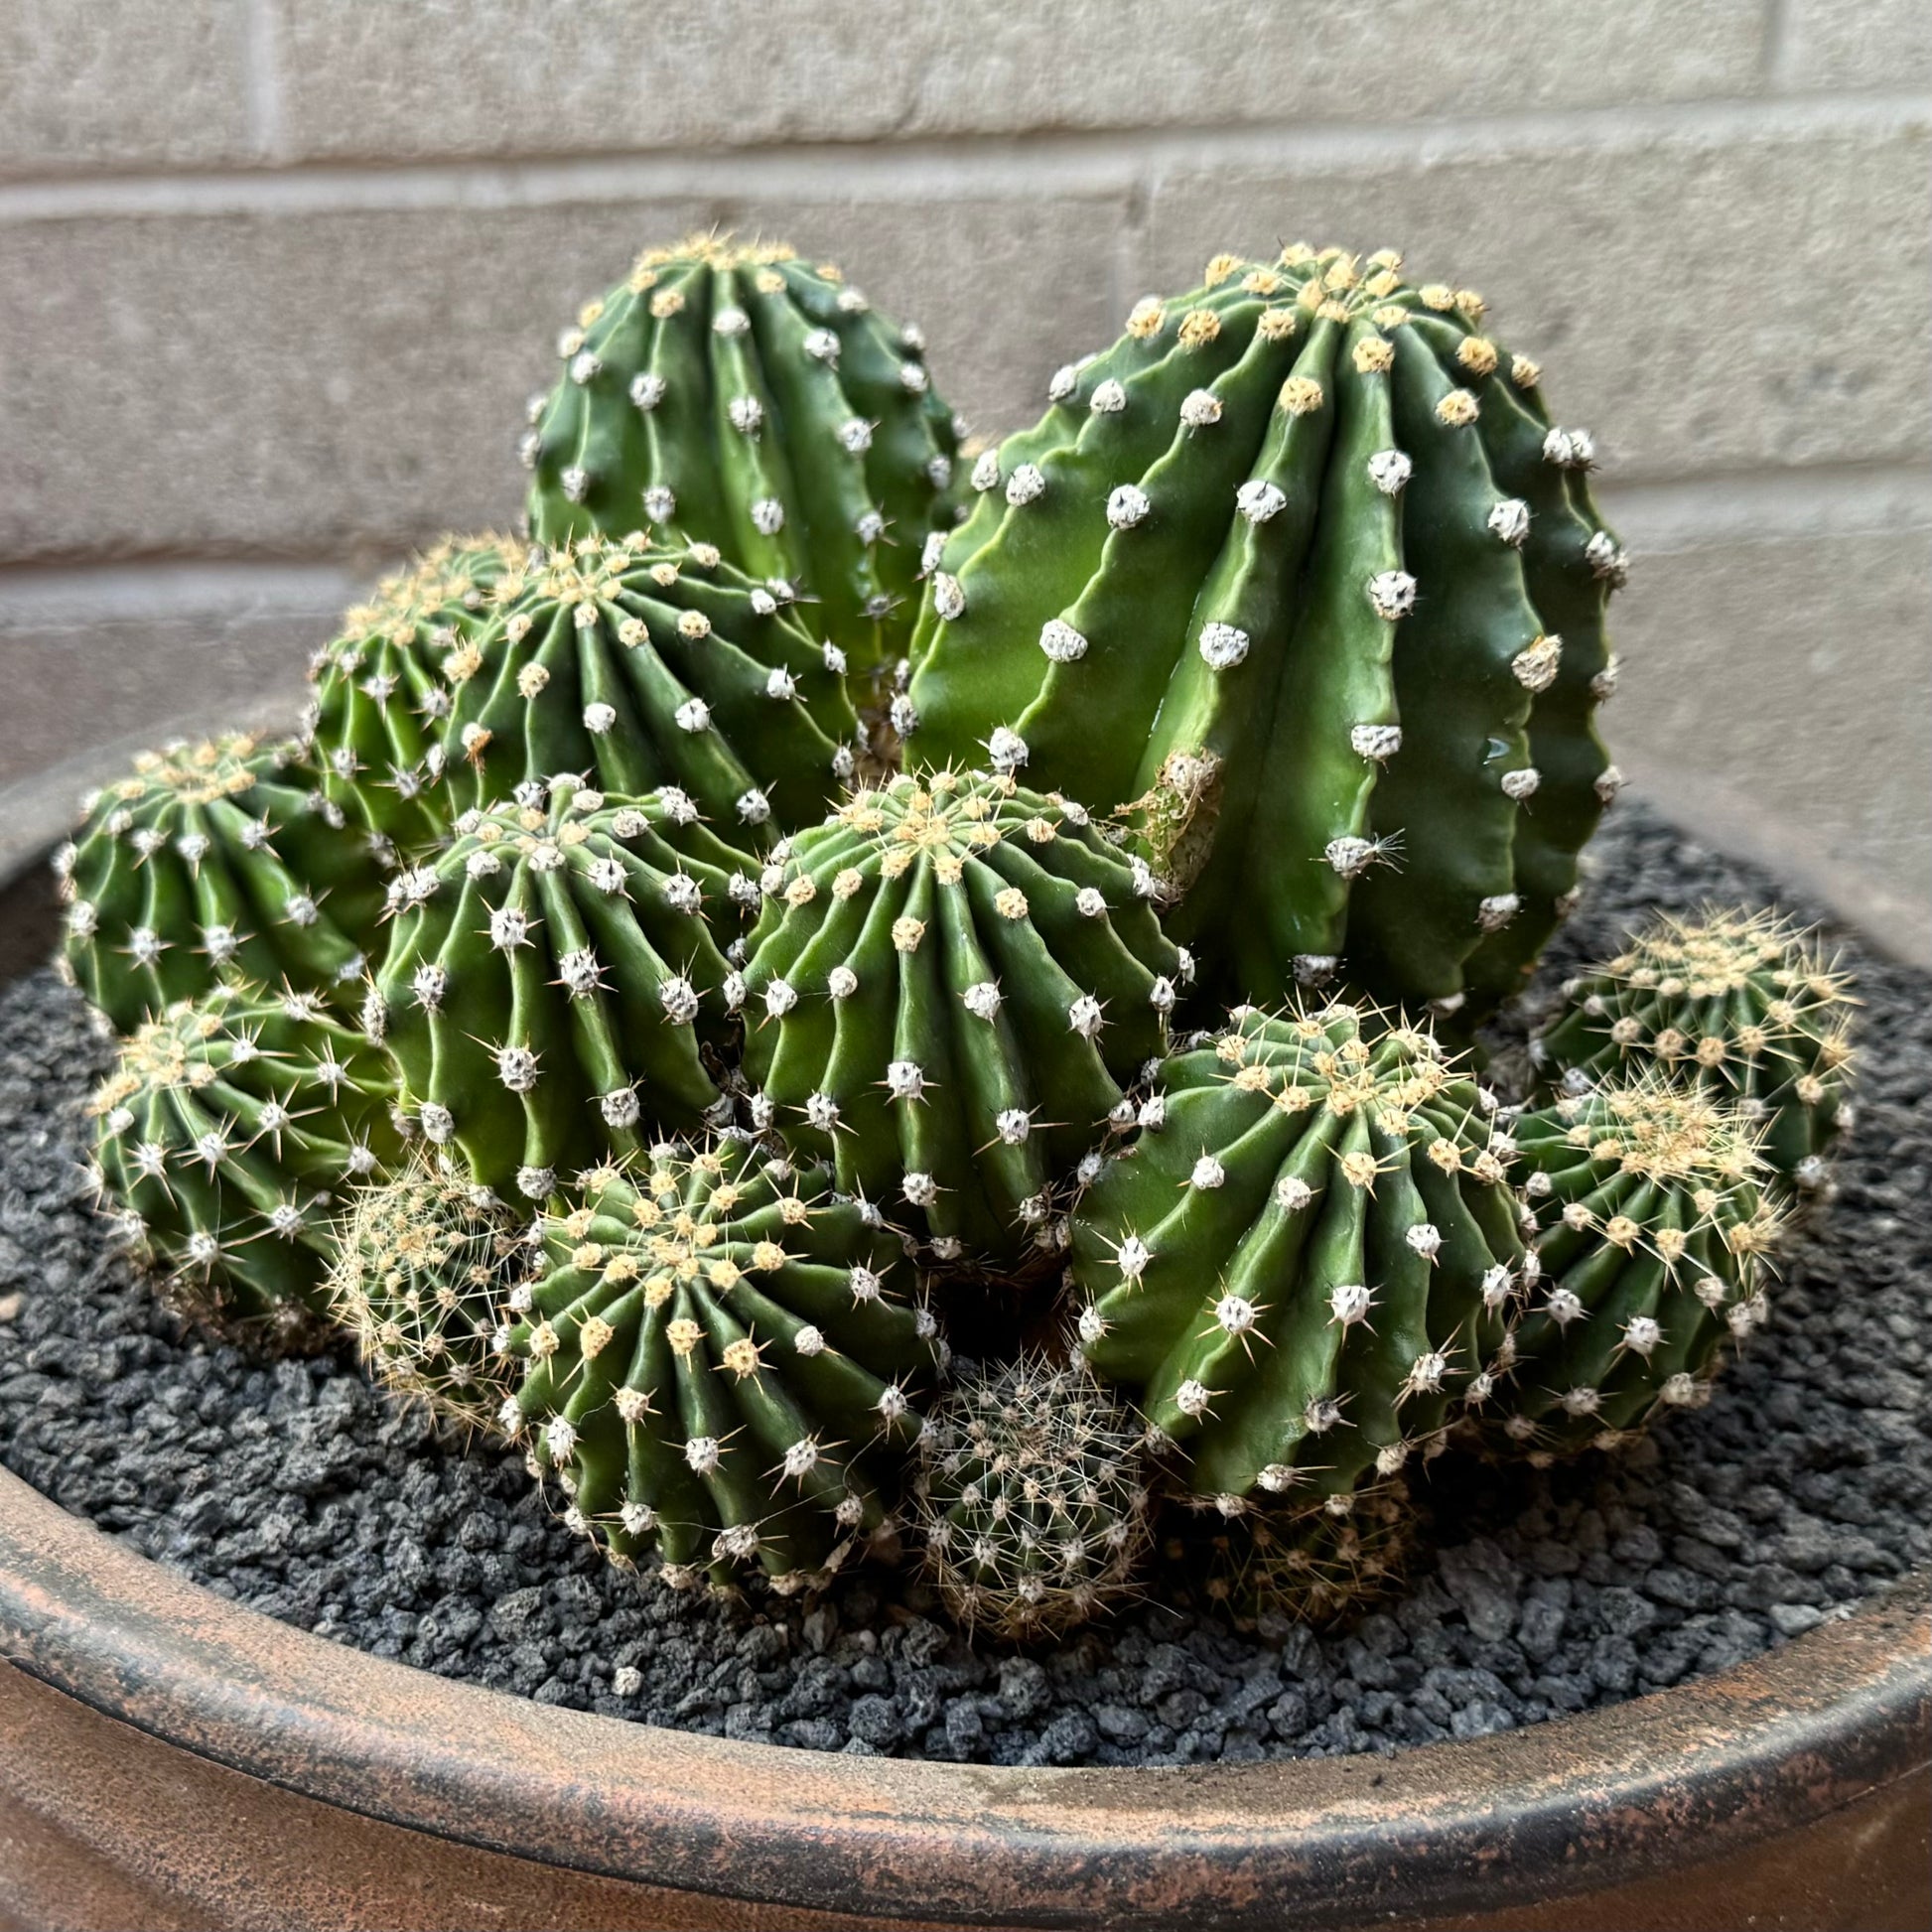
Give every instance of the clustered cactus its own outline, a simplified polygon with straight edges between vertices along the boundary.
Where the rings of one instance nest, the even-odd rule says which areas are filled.
[[[303,742],[173,745],[97,795],[60,861],[68,971],[125,1041],[92,1111],[103,1205],[197,1314],[270,1330],[330,1319],[391,1389],[524,1453],[576,1532],[669,1582],[797,1590],[911,1545],[956,1619],[1006,1641],[1047,1640],[1145,1587],[1151,1549],[1231,1614],[1335,1621],[1393,1584],[1418,1533],[1417,1475],[1455,1431],[1495,1455],[1545,1459],[1622,1444],[1659,1412],[1700,1402],[1723,1358],[1765,1318],[1768,1263],[1800,1192],[1817,1199],[1850,1109],[1849,988],[1807,937],[1767,913],[1663,918],[1566,987],[1566,1008],[1533,1043],[1538,1090],[1506,1101],[1464,1051],[1473,1027],[1517,991],[1577,892],[1578,854],[1618,783],[1591,719],[1615,679],[1602,620],[1626,562],[1589,499],[1590,438],[1550,421],[1536,368],[1482,333],[1480,298],[1333,248],[1212,261],[1200,290],[1137,306],[1120,343],[1055,374],[1046,418],[954,476],[962,431],[931,387],[917,332],[888,325],[834,269],[710,236],[649,253],[561,340],[562,379],[532,407],[528,535],[452,538],[384,581],[318,655]]]

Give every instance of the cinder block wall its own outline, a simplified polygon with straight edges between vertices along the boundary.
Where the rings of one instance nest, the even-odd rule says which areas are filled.
[[[1627,678],[1607,722],[1619,759],[1654,799],[1772,861],[1910,949],[1932,954],[1932,639],[1926,620],[1932,525],[1931,8],[1913,0],[964,0],[893,10],[829,0],[0,0],[0,787],[57,764],[76,779],[155,732],[277,704],[356,584],[423,538],[514,516],[522,400],[549,377],[555,331],[644,243],[711,222],[780,235],[840,259],[882,307],[925,324],[944,388],[988,432],[1031,421],[1055,364],[1112,337],[1137,295],[1191,284],[1209,254],[1303,239],[1404,248],[1414,268],[1483,290],[1499,337],[1544,360],[1560,415],[1597,434],[1606,502],[1637,562],[1616,614]],[[18,790],[0,825],[29,830]]]

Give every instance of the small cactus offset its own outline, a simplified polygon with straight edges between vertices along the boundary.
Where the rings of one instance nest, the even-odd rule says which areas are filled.
[[[802,1156],[832,1163],[843,1190],[917,1210],[939,1259],[1013,1261],[1050,1232],[1054,1187],[1088,1148],[1145,1062],[1165,1050],[1168,1016],[1191,962],[1163,936],[1150,903],[1153,875],[1103,842],[1079,805],[1028,791],[1007,777],[943,772],[858,792],[821,826],[794,837],[766,873],[768,898],[736,997],[747,1007],[745,1072],[761,1089],[756,1122],[771,1126]]]
[[[500,1420],[563,1482],[575,1523],[624,1565],[657,1551],[673,1584],[760,1571],[781,1591],[824,1579],[865,1537],[888,1529],[891,1473],[919,1431],[912,1397],[943,1355],[931,1315],[910,1302],[911,1277],[897,1241],[854,1204],[832,1195],[824,1171],[792,1169],[754,1144],[729,1140],[697,1152],[661,1143],[646,1161],[585,1174],[579,1203],[543,1221],[541,1267],[514,1295],[505,1350],[518,1377]]]
[[[1085,1302],[1078,1323],[1086,1358],[1103,1377],[1134,1391],[1151,1425],[1179,1444],[1190,1459],[1188,1487],[1231,1513],[1274,1494],[1316,1500],[1393,1473],[1440,1436],[1458,1397],[1490,1387],[1506,1350],[1506,1321],[1521,1255],[1516,1209],[1505,1184],[1507,1146],[1492,1133],[1493,1101],[1420,1030],[1350,1005],[1273,1015],[1239,1009],[1224,1034],[1166,1062],[1138,1141],[1109,1160],[1072,1214],[1070,1281]]]
[[[1774,1171],[1808,1191],[1825,1185],[1827,1156],[1853,1111],[1848,1095],[1853,1063],[1850,979],[1825,961],[1814,940],[1774,912],[1708,909],[1694,919],[1662,914],[1621,953],[1565,984],[1566,1009],[1532,1046],[1537,1062],[1570,1093],[1653,1067],[1693,1081],[1715,1099],[1729,1099],[1763,1137],[1759,1150]]]
[[[541,541],[559,543],[590,534],[621,535],[646,524],[710,541],[750,575],[810,593],[828,632],[860,673],[898,656],[908,633],[922,544],[929,530],[953,522],[953,462],[959,430],[929,382],[919,331],[885,321],[833,265],[805,266],[786,248],[702,236],[642,255],[624,283],[586,307],[558,344],[565,373],[548,396],[535,398],[522,456],[535,473],[529,495],[530,528]]]
[[[527,1227],[445,1162],[420,1153],[394,1177],[358,1188],[338,1230],[339,1253],[327,1287],[333,1318],[356,1338],[363,1361],[380,1381],[399,1394],[423,1399],[439,1417],[475,1428],[494,1425],[510,1384],[495,1344],[511,1292],[529,1270],[532,1249]]]
[[[342,633],[318,652],[309,672],[313,693],[307,713],[308,749],[323,794],[375,840],[384,857],[413,854],[447,837],[454,808],[442,783],[448,755],[444,740],[452,699],[440,667],[492,614],[490,593],[506,574],[519,571],[530,546],[521,540],[488,534],[445,541],[378,586],[373,599],[347,612]]]
[[[914,1484],[927,1574],[953,1617],[965,1628],[1013,1642],[1055,1636],[1089,1619],[1129,1591],[1149,1539],[1150,1491],[1141,1466],[1144,1430],[1136,1415],[1099,1386],[1082,1365],[1060,1366],[1043,1357],[1025,1357],[967,1378],[936,1408],[920,1445],[921,1471]]]
[[[1590,438],[1549,423],[1535,366],[1481,334],[1482,301],[1470,291],[1405,282],[1394,253],[1358,257],[1297,244],[1270,265],[1217,256],[1200,290],[1137,305],[1118,344],[1055,374],[1043,421],[982,457],[970,476],[979,499],[962,529],[933,547],[902,724],[910,766],[991,756],[1101,810],[1133,806],[1150,858],[1184,894],[1170,930],[1203,945],[1244,997],[1273,1003],[1337,971],[1378,996],[1472,1021],[1515,992],[1576,891],[1577,855],[1617,783],[1590,719],[1613,680],[1602,616],[1625,560],[1589,499]]]
[[[1523,1196],[1539,1227],[1526,1275],[1533,1289],[1514,1325],[1513,1377],[1488,1410],[1493,1433],[1540,1457],[1617,1445],[1662,1408],[1696,1406],[1704,1401],[1726,1342],[1744,1337],[1767,1316],[1761,1270],[1780,1233],[1776,1214],[1760,1193],[1766,1171],[1755,1149],[1753,1131],[1731,1107],[1652,1074],[1567,1097],[1522,1117],[1514,1133],[1525,1174]]]
[[[855,767],[856,719],[840,676],[845,660],[838,646],[817,644],[785,600],[725,565],[709,543],[667,548],[635,535],[620,541],[588,538],[503,572],[495,584],[489,621],[457,640],[440,665],[455,695],[443,738],[449,783],[458,808],[505,796],[518,784],[562,770],[580,771],[613,793],[635,795],[665,784],[687,791],[713,821],[761,846],[783,829],[817,821]]]
[[[326,1311],[324,1279],[337,1250],[335,1216],[353,1185],[378,1177],[399,1159],[401,1143],[390,1117],[393,1083],[379,1053],[362,1035],[331,1016],[317,994],[274,994],[229,983],[193,1002],[179,1002],[124,1042],[112,1073],[92,1098],[97,1185],[140,1252],[169,1275],[185,1306],[246,1319]]]
[[[132,774],[88,795],[74,840],[56,856],[66,907],[65,960],[80,990],[123,1034],[177,1002],[206,994],[230,970],[262,983],[339,993],[358,980],[383,897],[375,857],[345,828],[343,812],[324,798],[290,747],[232,735],[198,744],[179,743],[136,759]]]
[[[1254,1511],[1218,1523],[1205,1534],[1204,1561],[1198,1532],[1173,1538],[1169,1555],[1204,1577],[1200,1591],[1211,1602],[1222,1603],[1243,1623],[1271,1615],[1319,1629],[1347,1622],[1399,1587],[1416,1537],[1417,1513],[1412,1503],[1385,1486],[1353,1494],[1336,1494],[1324,1503]]]
[[[461,1151],[476,1181],[508,1197],[542,1203],[572,1169],[646,1146],[645,1118],[680,1128],[730,1114],[700,1045],[727,1026],[720,990],[731,971],[719,939],[757,903],[756,864],[712,835],[689,796],[668,788],[634,801],[610,801],[573,775],[522,788],[523,801],[461,814],[452,844],[393,881],[396,921],[380,976],[365,1005],[364,1024],[385,1040],[401,1072],[404,1095],[430,1144]]]

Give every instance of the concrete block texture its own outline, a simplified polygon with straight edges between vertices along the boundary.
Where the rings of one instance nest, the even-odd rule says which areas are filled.
[[[520,510],[523,479],[513,457],[528,393],[556,379],[552,344],[584,299],[620,280],[639,248],[720,218],[839,259],[885,310],[923,322],[950,400],[989,425],[1036,413],[1053,361],[1111,333],[1120,202],[904,202],[766,199],[755,203],[600,203],[575,206],[82,218],[0,225],[0,409],[11,447],[0,472],[0,554],[19,558],[258,553],[324,557],[366,542],[397,550],[448,529],[503,524]],[[1036,263],[1052,261],[1051,293]]]
[[[1265,252],[1287,240],[1403,249],[1412,273],[1480,290],[1498,341],[1545,363],[1545,395],[1562,420],[1591,428],[1610,475],[1630,481],[1810,464],[1912,460],[1932,439],[1932,404],[1921,366],[1932,318],[1932,142],[1925,123],[1637,139],[1612,143],[1343,161],[1262,160],[1196,172],[1175,167],[1153,191],[1139,280],[1148,291],[1189,288],[1215,251]]]
[[[160,167],[202,167],[253,159],[257,150],[249,77],[248,0],[10,0],[0,11],[0,177]]]
[[[1902,90],[1932,87],[1932,11],[1920,0],[1788,0],[1775,50],[1774,80],[1793,91],[1850,89]]]
[[[1546,0],[1513,21],[1478,0],[973,0],[892,11],[807,0],[582,0],[563,8],[528,0],[275,0],[282,65],[281,142],[289,156],[432,156],[889,140],[979,133],[1379,120],[1750,93],[1757,86],[1764,9],[1760,1]]]

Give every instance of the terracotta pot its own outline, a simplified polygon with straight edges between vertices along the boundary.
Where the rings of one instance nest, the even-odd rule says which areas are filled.
[[[330,1644],[184,1583],[0,1473],[0,1927],[561,1927],[938,1925],[1305,1928],[1908,1928],[1932,1922],[1932,1591],[1925,1578],[1743,1668],[1618,1707],[1484,1739],[1377,1757],[1172,1770],[1005,1770],[819,1755],[630,1725],[474,1688]],[[0,895],[0,971],[17,971],[46,952],[52,897],[32,873]]]

